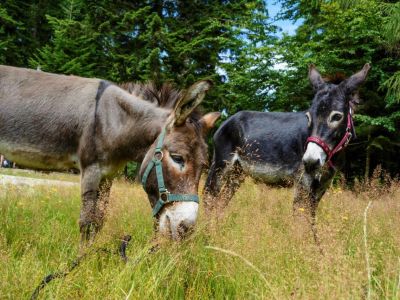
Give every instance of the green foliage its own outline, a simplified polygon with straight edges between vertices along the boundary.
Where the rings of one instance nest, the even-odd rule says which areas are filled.
[[[125,178],[131,180],[129,181],[133,181],[137,178],[139,170],[140,170],[140,164],[134,162],[130,162],[126,165],[124,173]]]
[[[395,72],[390,78],[383,82],[382,87],[385,89],[387,89],[387,93],[386,97],[387,105],[390,106],[400,103],[400,71]]]
[[[20,24],[16,21],[9,15],[8,14],[6,9],[2,7],[2,4],[0,4],[0,38],[1,36],[0,43],[0,63],[5,63],[6,61],[6,57],[11,51],[15,50],[13,46],[15,42],[15,36],[11,35],[7,33],[7,28],[17,26]]]
[[[388,3],[381,3],[381,7],[385,15],[384,18],[383,32],[385,39],[390,47],[391,47],[395,50],[399,51],[400,43],[400,2],[394,3]]]
[[[96,64],[92,60],[95,55],[95,41],[97,34],[80,22],[70,19],[59,19],[48,16],[48,20],[54,31],[54,36],[51,43],[39,50],[37,55],[29,60],[30,66],[34,68],[40,68],[44,71],[49,71],[57,73],[72,74],[78,74],[82,76],[91,77],[95,76],[95,68]]]
[[[376,126],[380,126],[390,131],[395,132],[396,130],[397,121],[400,119],[400,111],[397,111],[388,116],[376,117],[371,117],[367,115],[365,115],[359,114],[355,115],[355,120],[361,121],[363,123],[369,125]]]
[[[60,12],[58,1],[44,0],[38,1],[4,0],[0,5],[0,46],[6,45],[0,48],[0,63],[5,64],[24,67],[28,66],[28,59],[44,44],[48,42],[51,37],[51,29],[46,19],[45,14],[50,14],[57,18]]]
[[[241,110],[266,110],[270,98],[274,90],[274,79],[277,78],[277,73],[272,67],[274,64],[274,53],[273,45],[278,39],[271,34],[276,32],[276,27],[268,23],[268,12],[259,7],[253,17],[240,27],[236,28],[237,32],[242,36],[236,53],[229,52],[220,62],[218,66],[226,72],[226,79],[223,88],[227,92],[224,96],[224,109],[229,114],[233,114]]]

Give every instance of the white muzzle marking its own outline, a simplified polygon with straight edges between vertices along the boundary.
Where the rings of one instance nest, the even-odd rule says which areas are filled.
[[[309,142],[307,146],[306,150],[303,156],[303,162],[309,162],[318,161],[320,162],[320,166],[321,168],[324,164],[326,160],[327,156],[323,149],[317,144],[313,142]]]
[[[161,234],[166,235],[171,234],[172,240],[180,240],[189,228],[193,228],[196,222],[198,213],[198,203],[194,202],[175,202],[174,204],[164,208],[160,215],[159,222],[159,230]]]

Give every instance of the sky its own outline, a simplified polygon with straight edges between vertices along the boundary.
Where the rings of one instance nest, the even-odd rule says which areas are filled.
[[[277,36],[282,36],[282,33],[287,33],[290,35],[294,35],[297,28],[302,22],[303,21],[299,20],[294,23],[292,22],[294,21],[286,20],[284,21],[280,20],[278,21],[272,22],[283,30],[277,34],[279,35]],[[278,0],[265,0],[268,9],[269,15],[271,19],[275,18],[277,14],[278,14],[281,8],[281,4],[275,2]]]
[[[277,37],[282,37],[283,33],[286,33],[290,35],[294,35],[297,28],[302,23],[302,19],[295,22],[288,20],[278,20],[278,21],[271,22],[282,30],[277,33]],[[270,20],[273,20],[280,11],[281,7],[280,3],[275,3],[279,0],[265,0],[267,7]],[[285,69],[287,68],[287,64],[285,63],[277,63],[273,66],[276,70]],[[227,74],[225,70],[219,67],[217,67],[217,71],[220,75],[227,76]],[[229,62],[229,58],[227,58],[228,60]]]
[[[274,21],[273,24],[278,26],[282,31],[279,31],[277,34],[278,37],[282,37],[283,33],[286,33],[290,35],[294,35],[296,30],[301,23],[302,23],[302,19],[295,22],[288,20],[277,20],[279,21]],[[265,0],[267,7],[270,19],[273,20],[280,11],[281,9],[281,5],[276,1],[278,0]],[[283,62],[284,63],[275,63],[273,67],[276,70],[280,70],[285,69],[287,68],[287,64]]]

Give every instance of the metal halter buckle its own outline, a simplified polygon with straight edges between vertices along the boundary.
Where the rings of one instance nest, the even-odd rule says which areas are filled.
[[[161,199],[164,203],[164,204],[168,202],[168,197],[170,193],[167,189],[166,191],[162,192],[159,193],[159,199]]]
[[[344,146],[343,149],[345,146],[346,148],[349,143],[352,137],[352,133],[348,132],[348,136],[345,143],[344,142]]]
[[[154,159],[154,160],[158,161],[162,161],[163,157],[164,156],[162,151],[160,150],[156,150],[153,157]]]

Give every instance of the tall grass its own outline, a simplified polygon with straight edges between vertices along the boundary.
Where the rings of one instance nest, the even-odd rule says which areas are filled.
[[[222,219],[209,223],[202,212],[195,233],[186,241],[179,243],[162,241],[160,250],[150,255],[146,253],[153,244],[153,224],[150,208],[145,194],[139,186],[118,182],[113,186],[107,222],[94,246],[116,250],[122,236],[129,233],[133,236],[128,248],[129,261],[125,264],[113,253],[100,252],[87,257],[67,278],[54,280],[39,295],[44,299],[261,299],[355,299],[367,297],[369,283],[365,259],[364,234],[364,211],[369,201],[374,202],[368,211],[368,251],[371,274],[371,299],[395,299],[400,297],[400,185],[396,183],[384,189],[371,184],[366,190],[362,185],[353,192],[339,188],[331,188],[322,200],[318,212],[318,232],[325,255],[321,255],[308,228],[292,217],[292,201],[293,193],[291,189],[271,188],[246,180],[227,208]],[[51,272],[65,268],[77,255],[79,239],[78,224],[80,204],[79,189],[74,187],[53,187],[23,188],[2,186],[0,192],[0,299],[28,298],[43,276]]]

